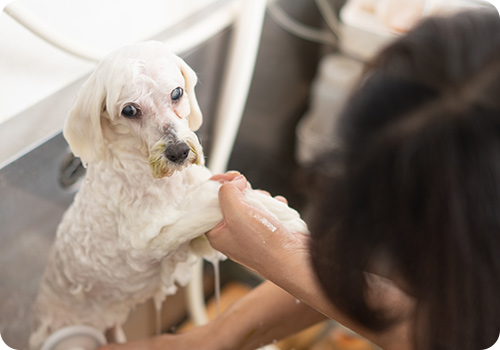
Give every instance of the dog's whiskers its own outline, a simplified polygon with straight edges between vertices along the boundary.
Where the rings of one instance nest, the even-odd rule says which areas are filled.
[[[179,171],[192,164],[199,165],[203,165],[203,160],[202,155],[196,146],[196,143],[191,140],[187,140],[186,142],[190,150],[190,155],[183,163],[177,164],[170,161],[165,156],[165,150],[169,142],[163,141],[157,142],[149,152],[149,156],[148,160],[153,177],[158,179],[171,176],[175,171]]]

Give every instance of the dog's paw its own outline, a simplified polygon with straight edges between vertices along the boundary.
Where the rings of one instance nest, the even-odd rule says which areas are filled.
[[[302,219],[297,211],[289,206],[285,203],[261,192],[257,191],[246,191],[246,199],[250,205],[252,205],[272,215],[290,232],[297,233],[310,234],[306,224]]]

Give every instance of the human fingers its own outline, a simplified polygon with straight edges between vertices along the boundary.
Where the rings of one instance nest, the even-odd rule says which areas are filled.
[[[210,180],[217,181],[222,183],[231,181],[236,177],[240,175],[240,172],[236,171],[229,171],[223,174],[219,174],[213,175],[210,179]]]
[[[288,201],[284,196],[278,195],[274,197],[275,199],[288,205]]]
[[[211,178],[211,180],[219,181],[220,182],[224,184],[225,183],[231,183],[235,186],[241,191],[243,191],[248,188],[252,188],[251,187],[247,180],[244,176],[237,172],[228,172],[230,173],[216,175]]]

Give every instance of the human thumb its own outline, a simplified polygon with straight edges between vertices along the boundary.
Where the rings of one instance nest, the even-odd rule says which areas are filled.
[[[248,186],[249,188],[249,184],[246,178],[242,175],[238,175],[229,182],[230,183],[232,184],[241,191],[244,191]]]
[[[226,221],[232,217],[238,215],[245,205],[245,197],[243,191],[247,188],[248,184],[244,176],[239,176],[230,182],[225,183],[220,187],[219,192],[219,200],[222,213],[225,220]]]

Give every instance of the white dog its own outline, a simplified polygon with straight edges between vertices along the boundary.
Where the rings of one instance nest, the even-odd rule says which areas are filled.
[[[102,60],[81,90],[65,124],[64,135],[75,155],[80,157],[87,168],[87,177],[59,226],[35,304],[36,327],[30,339],[30,346],[36,350],[52,332],[69,325],[90,325],[104,332],[125,322],[131,309],[137,304],[153,298],[158,305],[167,295],[175,293],[178,285],[185,285],[189,279],[189,267],[198,257],[190,241],[204,234],[222,220],[218,199],[219,182],[209,181],[211,174],[204,164],[202,149],[195,133],[202,123],[202,116],[195,95],[196,75],[186,63],[166,49],[164,43],[148,42],[119,49]],[[249,189],[245,194],[249,202],[272,213],[291,231],[307,233],[307,228],[297,212],[273,198]]]

